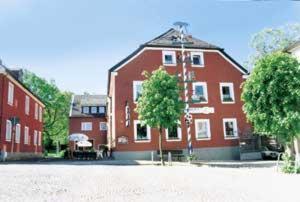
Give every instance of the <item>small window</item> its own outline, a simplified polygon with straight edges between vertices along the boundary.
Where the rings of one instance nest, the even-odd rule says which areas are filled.
[[[97,107],[96,106],[92,106],[91,109],[91,113],[93,114],[97,114]]]
[[[220,83],[220,87],[221,99],[222,103],[234,103],[235,99],[234,96],[234,92],[233,83]]]
[[[25,126],[24,131],[24,144],[29,144],[29,128]]]
[[[174,51],[163,51],[163,64],[169,66],[167,65],[175,66],[176,64],[176,52]]]
[[[38,120],[38,116],[39,114],[38,110],[39,108],[37,103],[35,103],[35,119]]]
[[[25,98],[25,114],[28,115],[29,115],[30,107],[30,100],[29,96],[26,95]]]
[[[8,84],[8,104],[12,106],[13,105],[14,97],[14,86],[10,81]]]
[[[173,127],[168,129],[166,129],[166,139],[170,141],[175,140],[181,140],[181,128],[176,126]]]
[[[197,83],[193,83],[193,102],[206,103],[208,103],[207,86],[208,85],[204,82],[195,82]]]
[[[203,53],[201,52],[192,52],[191,54],[192,66],[199,67],[204,67]]]
[[[232,118],[228,119],[223,119],[223,123],[224,135],[225,139],[233,139],[238,137],[237,124],[237,122],[235,118]]]
[[[143,141],[150,141],[150,127],[146,125],[142,125],[140,121],[136,120],[134,122],[134,130],[135,140],[136,142]]]
[[[39,121],[42,122],[43,110],[41,106],[39,108]]]
[[[101,106],[99,108],[99,113],[101,114],[105,114],[105,107]]]
[[[89,114],[89,107],[85,106],[83,107],[82,108],[82,112],[85,114]]]
[[[106,131],[107,129],[107,123],[105,122],[100,122],[100,131]]]
[[[42,142],[42,134],[43,133],[39,132],[38,143],[39,146],[41,146]]]
[[[38,134],[36,130],[34,130],[34,145],[37,145],[37,140],[38,142],[37,137],[38,139]]]
[[[141,96],[142,92],[142,81],[133,81],[133,98],[134,102],[137,102],[139,97]]]
[[[12,122],[9,120],[7,120],[6,123],[6,134],[5,138],[6,136],[6,141],[11,141],[12,131]]]
[[[82,122],[81,125],[81,130],[84,131],[91,131],[92,129],[92,122]]]
[[[210,124],[209,119],[196,119],[195,122],[195,131],[196,139],[199,140],[210,140],[211,136],[210,129]]]
[[[16,130],[15,137],[15,141],[16,143],[20,143],[21,129],[21,128],[20,124],[16,124]]]

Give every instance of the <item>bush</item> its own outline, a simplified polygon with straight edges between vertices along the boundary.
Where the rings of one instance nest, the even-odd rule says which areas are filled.
[[[295,169],[296,171],[296,173],[300,173],[300,166],[296,166],[298,167],[296,169],[295,165],[294,161],[295,162],[294,158],[291,157],[285,154],[284,153],[283,158],[284,163],[282,168],[282,172],[287,173],[295,173]]]

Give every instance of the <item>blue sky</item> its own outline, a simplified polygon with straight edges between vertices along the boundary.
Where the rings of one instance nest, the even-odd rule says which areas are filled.
[[[97,94],[106,92],[107,70],[137,48],[140,44],[149,40],[164,32],[172,26],[173,22],[180,20],[190,23],[189,32],[194,36],[222,47],[234,58],[243,65],[251,51],[249,44],[252,35],[266,27],[275,27],[289,23],[300,22],[300,2],[278,1],[273,2],[267,1],[187,1],[135,0],[109,1],[91,0],[87,1],[73,0],[48,0],[42,1],[34,0],[0,0],[0,57],[8,67],[19,67],[26,68],[47,79],[55,79],[57,85],[62,89],[77,93],[88,92]]]

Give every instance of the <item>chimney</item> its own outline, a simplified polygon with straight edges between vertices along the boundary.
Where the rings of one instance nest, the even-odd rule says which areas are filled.
[[[19,80],[21,83],[23,80],[23,70],[21,69],[12,69],[14,70],[10,70],[10,71],[15,79]]]

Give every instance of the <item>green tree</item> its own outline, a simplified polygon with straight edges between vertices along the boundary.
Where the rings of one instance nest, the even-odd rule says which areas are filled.
[[[176,76],[169,75],[161,66],[159,69],[152,72],[153,73],[144,72],[143,74],[146,78],[142,85],[142,93],[138,100],[136,111],[138,114],[139,120],[143,121],[143,124],[148,125],[152,128],[158,129],[159,133],[159,143],[160,157],[162,165],[164,165],[162,150],[162,133],[163,129],[170,128],[178,125],[178,122],[183,111],[183,104],[180,98],[180,88],[178,84],[178,80]]]
[[[286,24],[286,25],[274,28],[266,28],[255,34],[254,35],[251,40],[250,45],[253,50],[254,50],[252,54],[250,55],[249,59],[246,63],[246,65],[250,70],[254,66],[256,61],[263,57],[267,54],[277,51],[281,51],[283,50],[289,45],[300,39],[300,25],[299,23],[296,23],[292,24]]]
[[[59,145],[59,143],[67,143],[68,129],[68,118],[70,107],[71,93],[67,92],[63,92],[59,90],[54,81],[55,80],[48,81],[44,79],[39,77],[33,73],[25,70],[23,77],[23,83],[34,93],[42,100],[46,107],[44,112],[43,119],[44,124],[43,139],[43,144],[45,149],[49,149],[50,146],[54,144]]]
[[[280,52],[276,52],[264,56],[264,57],[258,60],[251,74],[244,84],[243,86],[242,99],[244,102],[243,108],[249,121],[253,123],[255,132],[267,135],[274,135],[290,145],[294,139],[295,146],[298,146],[297,139],[300,135],[300,65],[298,61],[289,54]],[[299,156],[299,149],[295,154]]]

